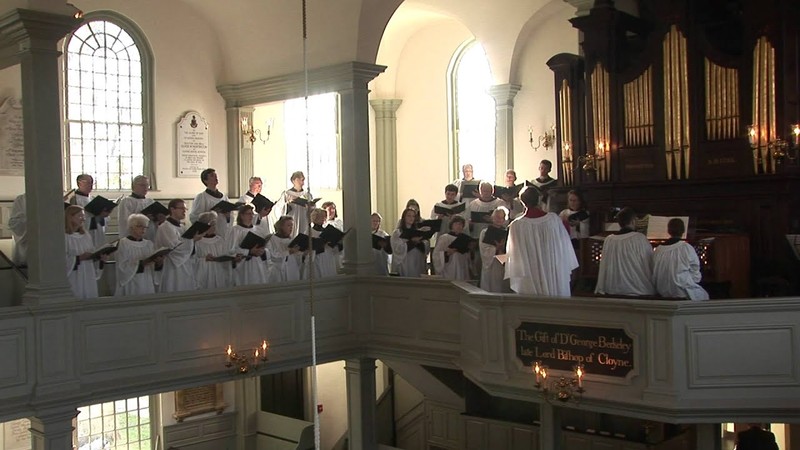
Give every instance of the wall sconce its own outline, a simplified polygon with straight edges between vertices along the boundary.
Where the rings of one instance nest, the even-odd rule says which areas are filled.
[[[237,372],[241,374],[246,374],[252,369],[256,369],[260,363],[266,362],[268,359],[269,344],[267,340],[263,340],[260,346],[246,354],[240,354],[233,349],[232,345],[228,345],[226,349],[226,360],[225,367],[234,367]]]
[[[582,364],[575,365],[573,369],[574,377],[568,378],[561,376],[557,379],[548,378],[549,376],[548,367],[541,364],[541,361],[535,361],[532,368],[536,380],[535,386],[541,393],[544,399],[549,402],[553,398],[562,402],[566,402],[577,397],[578,402],[585,391],[583,387],[583,381],[586,372]]]
[[[273,119],[271,118],[265,121],[266,131],[263,135],[260,129],[254,129],[247,116],[241,116],[241,123],[242,133],[253,145],[258,138],[264,145],[270,139],[272,124],[273,126]]]
[[[582,164],[582,168],[585,172],[589,173],[593,173],[597,171],[599,162],[605,160],[605,152],[607,148],[607,144],[603,141],[599,141],[596,145],[596,151],[592,154],[588,153],[585,155],[578,158],[578,162]]]
[[[780,138],[765,142],[766,147],[769,151],[772,158],[777,164],[781,164],[785,159],[794,160],[795,158],[789,154],[789,149],[794,148],[796,149],[800,147],[800,124],[793,124],[789,126],[792,137],[792,142],[791,144],[785,140]],[[760,142],[759,135],[759,131],[757,127],[753,125],[747,126],[748,141],[754,152],[758,150]]]
[[[538,141],[537,145],[534,145],[534,140],[532,128],[530,126],[528,130],[529,134],[529,143],[531,147],[535,151],[542,147],[546,149],[550,148],[554,145],[555,141],[555,125],[552,125],[549,130],[542,135],[538,136]]]

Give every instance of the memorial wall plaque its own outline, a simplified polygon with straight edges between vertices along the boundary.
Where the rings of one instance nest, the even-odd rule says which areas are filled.
[[[516,355],[525,366],[532,366],[534,362],[538,361],[552,369],[567,371],[571,371],[577,363],[583,364],[587,374],[603,375],[624,378],[634,367],[634,341],[621,329],[526,322],[522,322],[515,331]]]
[[[0,175],[13,176],[24,176],[24,142],[23,127],[22,106],[21,101],[10,97],[1,102],[0,107]]]
[[[227,406],[224,401],[222,384],[214,384],[205,386],[192,388],[181,390],[175,392],[175,411],[173,415],[178,422],[182,422],[184,418],[209,412],[222,413]]]
[[[207,122],[197,111],[190,111],[183,116],[176,126],[176,134],[177,176],[193,178],[199,176],[204,169],[208,168],[209,154],[209,127]]]
[[[28,450],[32,448],[30,429],[30,420],[25,418],[3,423],[3,450]]]

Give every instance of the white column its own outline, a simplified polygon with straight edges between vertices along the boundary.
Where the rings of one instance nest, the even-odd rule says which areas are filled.
[[[545,402],[540,404],[540,449],[551,449],[556,450],[561,448],[561,421],[556,407],[549,403]]]
[[[376,159],[376,169],[377,211],[388,221],[394,220],[400,212],[397,203],[397,134],[396,125],[397,119],[396,112],[403,100],[395,99],[376,99],[369,101],[375,113]]]
[[[520,85],[513,84],[493,85],[489,90],[489,94],[494,97],[496,104],[496,147],[495,151],[496,157],[496,175],[495,179],[499,182],[503,182],[505,178],[505,171],[514,167],[513,117],[514,98],[521,88]]]
[[[347,274],[361,274],[368,275],[374,273],[374,268],[371,238],[371,205],[369,133],[369,109],[367,84],[379,73],[383,71],[384,67],[357,63],[352,73],[352,78],[347,87],[338,89],[340,95],[342,191],[344,215],[343,220],[347,227],[351,229],[350,234],[344,241],[344,269]]]
[[[564,2],[568,3],[576,8],[575,16],[583,16],[588,15],[590,11],[594,4],[594,0],[564,0]]]
[[[253,124],[253,107],[227,107],[226,112],[227,146],[228,152],[228,167],[227,194],[230,199],[238,199],[249,187],[249,179],[254,173],[254,145],[248,139],[243,136],[241,126],[241,117],[247,117],[250,124]]]
[[[346,377],[348,416],[348,444],[350,450],[377,450],[376,429],[376,406],[375,359],[365,358],[359,359],[347,359],[345,365]]]
[[[31,436],[32,450],[69,450],[73,449],[72,435],[73,427],[72,422],[79,412],[75,409],[71,408],[42,412],[37,414],[37,416],[30,418],[31,426],[30,430]]]
[[[72,297],[64,268],[65,241],[62,216],[63,188],[61,123],[59,97],[58,41],[81,23],[75,17],[16,8],[0,17],[0,69],[18,63],[21,67],[22,100],[23,106],[27,231],[29,244],[28,253],[29,277],[23,302],[30,305],[68,300]]]

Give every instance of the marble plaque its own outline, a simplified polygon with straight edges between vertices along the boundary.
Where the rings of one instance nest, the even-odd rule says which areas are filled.
[[[12,97],[9,97],[1,102],[0,107],[0,175],[13,176],[24,176],[24,143],[23,128],[22,105],[21,101]]]
[[[209,154],[209,126],[207,121],[196,111],[189,111],[180,120],[176,126],[176,133],[177,177],[197,178],[204,169],[208,168]]]
[[[176,391],[175,396],[175,407],[174,418],[180,423],[187,417],[210,412],[222,413],[227,406],[224,401],[222,384],[215,384],[205,386],[197,387]]]
[[[15,420],[3,424],[3,446],[4,450],[27,450],[31,449],[31,435],[29,430],[30,426],[30,421],[26,418]]]

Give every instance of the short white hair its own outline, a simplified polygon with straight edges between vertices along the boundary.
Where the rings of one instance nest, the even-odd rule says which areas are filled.
[[[142,226],[146,227],[149,225],[150,219],[146,216],[142,214],[134,213],[136,214],[131,214],[128,218],[128,231],[130,232],[134,227],[138,226]]]
[[[197,221],[205,223],[211,225],[215,224],[218,214],[214,211],[210,211],[200,214]]]

